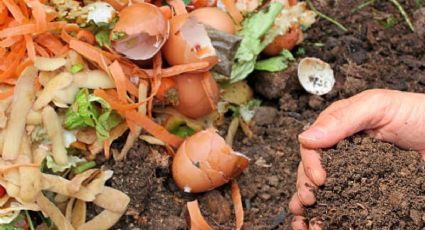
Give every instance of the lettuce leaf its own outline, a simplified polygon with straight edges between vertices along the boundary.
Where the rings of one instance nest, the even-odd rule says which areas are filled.
[[[262,71],[275,72],[284,70],[289,67],[288,66],[288,62],[291,61],[295,60],[291,52],[287,50],[283,50],[281,54],[278,56],[263,60],[257,61],[255,65],[255,69],[258,70]]]
[[[236,53],[230,79],[231,82],[241,81],[245,78],[254,70],[257,57],[266,46],[274,40],[268,36],[263,42],[263,37],[273,26],[276,18],[282,10],[284,6],[280,3],[276,2],[269,5],[267,9],[258,12],[245,19],[243,23],[241,32],[238,34],[243,38],[239,47]]]
[[[88,127],[95,127],[98,140],[106,140],[109,136],[109,132],[112,128],[116,126],[122,122],[122,118],[118,114],[113,111],[111,107],[106,101],[99,97],[93,95],[89,93],[88,89],[81,89],[78,93],[75,100],[73,104],[66,113],[65,118],[64,124],[65,128],[70,129],[70,130]],[[100,108],[96,105],[96,104],[100,104]]]
[[[72,167],[74,167],[78,164],[76,163],[85,162],[86,160],[79,158],[75,156],[68,156],[68,163],[64,165],[60,165],[56,163],[51,155],[47,155],[46,160],[46,164],[47,168],[51,169],[54,173],[61,172]]]

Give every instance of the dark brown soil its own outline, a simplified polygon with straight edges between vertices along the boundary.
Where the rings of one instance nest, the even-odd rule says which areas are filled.
[[[421,159],[418,153],[414,151],[404,151],[390,144],[381,142],[367,137],[356,136],[347,140],[341,141],[336,148],[322,151],[322,163],[328,174],[327,183],[316,191],[317,204],[307,209],[306,216],[310,219],[323,220],[324,229],[421,229],[425,227],[425,163]]]
[[[255,118],[257,123],[252,128],[256,136],[250,141],[239,131],[234,144],[235,149],[248,155],[252,160],[249,167],[238,179],[241,190],[245,213],[245,229],[288,229],[291,217],[287,208],[290,197],[295,191],[296,171],[299,160],[299,149],[296,136],[314,120],[325,107],[334,101],[348,97],[369,88],[387,88],[418,92],[425,92],[425,45],[422,28],[417,29],[418,33],[412,33],[408,28],[393,5],[387,1],[378,1],[356,13],[350,11],[363,2],[359,0],[329,1],[313,1],[321,12],[334,17],[348,28],[348,32],[341,32],[338,28],[326,21],[321,20],[310,29],[306,40],[303,45],[305,52],[304,56],[318,57],[332,65],[338,82],[330,93],[321,97],[308,94],[297,84],[295,67],[283,73],[273,74],[256,73],[251,79],[250,83],[256,91],[256,96],[263,99],[263,112]],[[234,229],[234,215],[229,193],[229,186],[224,186],[209,193],[194,195],[185,194],[177,189],[172,180],[170,169],[171,160],[163,149],[149,147],[142,143],[138,143],[125,162],[115,163],[111,160],[108,164],[115,172],[111,185],[129,193],[132,199],[129,210],[116,227],[123,229],[186,229],[185,212],[185,202],[198,198],[203,213],[211,225],[217,229]],[[417,11],[414,20],[417,26],[423,25],[424,14],[418,11],[414,0],[400,1],[410,15]],[[391,15],[397,18],[397,23],[393,28],[385,29],[380,22]],[[220,127],[224,136],[227,125]]]

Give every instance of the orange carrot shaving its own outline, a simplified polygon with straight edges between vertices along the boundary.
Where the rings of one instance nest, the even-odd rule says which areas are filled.
[[[231,195],[234,206],[235,213],[236,217],[236,230],[240,230],[242,228],[244,220],[244,214],[241,197],[240,190],[240,189],[236,181],[234,180],[232,180],[231,185]]]
[[[116,88],[118,93],[118,97],[120,101],[125,102],[127,101],[126,82],[125,80],[126,78],[120,65],[117,61],[115,61],[109,66],[109,70],[114,80]]]
[[[22,12],[19,6],[17,5],[15,0],[3,0],[3,2],[10,12],[15,19],[18,23],[23,24],[26,20],[26,18]]]
[[[173,148],[169,145],[165,145],[165,148],[168,153],[174,158],[176,154]]]
[[[5,38],[13,36],[23,35],[33,33],[37,32],[36,31],[36,25],[34,24],[25,24],[23,25],[22,25],[11,27],[6,28],[2,30],[0,30],[0,38]]]
[[[16,85],[17,79],[15,78],[7,78],[9,79],[5,79],[2,83],[10,85]]]
[[[37,54],[43,57],[50,57],[49,53],[41,46],[36,43],[35,42],[35,46],[36,52]]]
[[[89,31],[83,29],[78,32],[76,38],[77,36],[77,39],[90,44],[93,45],[95,43],[95,39],[94,34]]]
[[[111,144],[109,140],[105,140],[104,143],[104,150],[105,158],[108,159],[109,159],[110,155],[110,144]]]
[[[48,22],[50,22],[57,18],[59,15],[57,12],[49,12],[48,14],[47,12],[46,18]]]
[[[29,59],[25,61],[20,63],[17,67],[15,72],[15,76],[20,76],[20,75],[26,67],[33,65],[33,60]]]
[[[37,0],[29,0],[27,1],[28,5],[32,8],[32,16],[34,17],[36,24],[36,29],[39,33],[43,32],[47,30],[47,17],[43,4],[41,3]]]
[[[69,43],[70,48],[73,49],[88,60],[92,61],[98,65],[102,70],[107,71],[108,71],[108,67],[107,66],[112,62],[104,56],[101,50],[90,45],[90,44],[80,41],[76,39],[71,39]]]
[[[69,43],[74,38],[68,33],[71,32],[75,32],[77,33],[80,29],[80,27],[78,25],[74,24],[66,24],[68,25],[64,26],[61,32],[61,38],[64,42]]]
[[[186,9],[186,7],[183,1],[181,0],[171,0],[167,2],[168,4],[172,6],[176,15],[183,15],[188,13]]]
[[[171,67],[162,69],[161,76],[162,78],[166,77],[170,77],[178,75],[189,72],[197,71],[205,69],[210,65],[207,61],[203,61],[201,62],[192,63],[177,65],[175,65]],[[152,70],[151,70],[143,70],[150,76],[154,75]]]
[[[138,90],[136,86],[127,78],[125,78],[125,85],[127,89],[127,90],[132,96],[136,97],[140,96],[138,94]]]
[[[68,47],[63,45],[60,39],[52,34],[50,33],[44,33],[39,35],[38,35],[36,39],[35,38],[36,43],[37,43],[49,51],[56,56],[62,54],[68,50]]]
[[[24,35],[26,46],[27,51],[29,59],[33,61],[35,61],[36,56],[36,52],[33,40],[31,35]]]
[[[23,45],[22,42],[11,47],[11,51],[7,57],[6,58],[5,63],[7,64],[7,68],[4,72],[0,74],[0,82],[4,81],[4,80],[13,76],[18,65],[21,61],[25,54],[26,49],[24,43]]]
[[[197,200],[192,201],[187,203],[187,208],[189,213],[190,219],[190,229],[193,230],[213,230],[205,220],[200,210]]]
[[[172,12],[170,7],[168,6],[163,6],[159,7],[159,8],[164,16],[168,19],[171,19],[172,17]]]
[[[146,100],[136,103],[131,104],[127,104],[123,103],[119,100],[117,95],[114,95],[114,90],[108,91],[110,90],[106,91],[101,89],[96,89],[93,94],[99,97],[100,97],[109,103],[113,109],[119,111],[117,112],[123,113],[129,110],[133,110],[146,103]]]
[[[131,133],[137,133],[137,128],[136,124],[132,121],[130,120],[126,120],[127,125],[129,128]]]
[[[29,10],[26,3],[25,4],[25,0],[18,0],[18,4],[22,13],[25,17],[27,20],[29,17]]]
[[[12,88],[8,89],[8,90],[4,92],[0,92],[0,100],[6,99],[7,98],[13,95],[14,93],[14,88]]]
[[[147,116],[137,112],[133,110],[133,111],[126,112],[125,115],[126,119],[130,120],[134,122],[139,126],[143,128],[152,135],[165,143],[170,145],[174,147],[179,147],[183,140],[179,137],[169,132],[163,127],[147,117]]]
[[[17,43],[18,42],[22,41],[23,37],[21,36],[13,36],[15,37],[10,37],[6,38],[1,41],[0,42],[0,47],[5,48],[9,47]]]
[[[8,17],[8,10],[2,1],[0,1],[0,25],[5,24],[6,21]]]
[[[242,21],[243,19],[243,17],[241,13],[237,8],[236,5],[235,0],[222,0],[223,5],[224,5],[226,10],[233,19],[238,26]]]

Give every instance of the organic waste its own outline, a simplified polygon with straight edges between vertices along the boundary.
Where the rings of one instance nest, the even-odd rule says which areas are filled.
[[[303,41],[305,30],[315,22],[315,13],[308,10],[305,2],[289,1],[273,1],[268,3],[225,0],[212,3],[174,0],[166,1],[118,1],[2,0],[0,5],[0,153],[1,225],[12,228],[25,221],[23,229],[55,226],[59,229],[110,229],[125,212],[130,199],[126,194],[105,184],[113,175],[113,169],[107,169],[96,163],[102,152],[106,159],[112,157],[117,161],[125,160],[128,151],[139,138],[153,145],[163,146],[174,157],[173,176],[177,185],[186,192],[205,192],[232,181],[232,196],[235,206],[237,229],[243,226],[243,212],[239,188],[234,178],[248,166],[248,158],[232,149],[232,140],[239,125],[249,138],[253,135],[250,127],[256,108],[262,103],[253,97],[252,91],[244,79],[255,69],[274,72],[287,68],[294,59],[289,50]],[[188,204],[192,228],[207,226],[195,201]],[[214,129],[229,114],[233,120],[225,141]],[[100,214],[87,220],[87,202],[104,209]],[[127,138],[122,149],[111,148],[112,143],[123,136]]]

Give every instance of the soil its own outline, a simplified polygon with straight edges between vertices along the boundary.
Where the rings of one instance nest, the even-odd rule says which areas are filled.
[[[411,32],[394,6],[388,1],[378,1],[356,12],[350,12],[363,1],[346,0],[342,1],[335,0],[329,1],[313,1],[318,10],[335,18],[350,30],[343,32],[327,21],[321,20],[308,31],[306,39],[302,46],[296,49],[299,58],[307,56],[321,58],[332,66],[337,80],[334,88],[329,94],[320,97],[308,94],[297,84],[295,67],[289,68],[286,72],[272,74],[256,73],[250,78],[250,85],[255,89],[257,97],[263,100],[262,115],[256,116],[257,124],[252,126],[254,138],[248,139],[239,130],[234,145],[235,149],[248,155],[251,159],[250,167],[237,179],[241,189],[245,213],[245,222],[244,229],[289,229],[291,218],[288,208],[289,199],[295,191],[296,171],[300,159],[297,135],[307,127],[327,105],[337,100],[348,97],[370,88],[386,88],[417,92],[425,92],[425,46],[423,30],[424,8],[420,12],[415,0],[400,1],[418,28],[416,33]],[[174,184],[170,172],[171,160],[163,149],[149,146],[139,142],[133,149],[125,162],[107,162],[115,174],[111,181],[111,185],[128,193],[132,199],[128,211],[115,228],[126,229],[188,229],[185,218],[185,202],[198,199],[203,213],[209,223],[216,229],[234,229],[234,214],[228,185],[204,194],[186,194],[178,190]],[[381,22],[392,15],[398,21],[393,27],[385,29]],[[224,136],[227,125],[219,127]]]
[[[340,142],[336,148],[322,151],[322,163],[328,174],[327,183],[315,191],[317,200],[315,205],[306,209],[306,216],[313,221],[322,220],[325,229],[425,229],[425,163],[416,151],[404,151],[390,144],[381,142],[367,137],[357,136]]]

